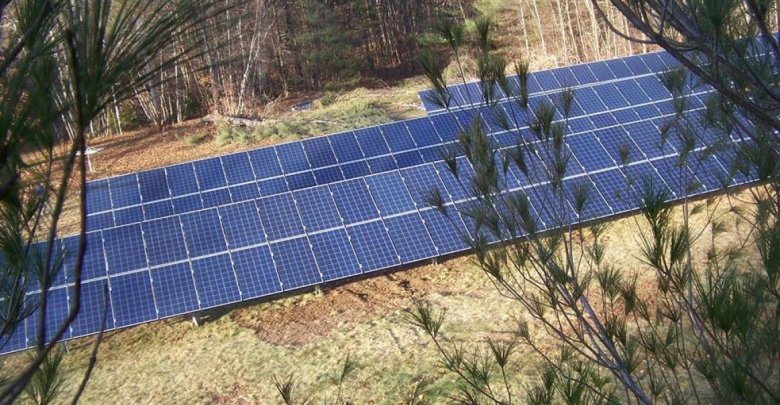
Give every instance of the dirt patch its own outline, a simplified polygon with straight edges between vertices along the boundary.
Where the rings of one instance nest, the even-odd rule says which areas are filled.
[[[469,259],[464,257],[450,260],[440,264],[433,264],[367,279],[326,290],[320,295],[304,295],[293,303],[271,303],[274,309],[253,307],[240,309],[231,313],[231,318],[241,327],[252,329],[262,339],[272,344],[294,347],[303,345],[328,335],[334,330],[348,324],[362,323],[408,307],[411,297],[423,297],[433,293],[444,296],[459,294],[478,294],[477,290],[471,291],[473,286],[482,285],[485,280],[474,280],[474,283],[452,283],[446,281],[458,277],[463,277],[463,267],[468,265]]]
[[[242,397],[243,393],[247,388],[238,383],[234,383],[228,390],[226,393],[212,393],[210,404],[213,405],[246,405],[254,403]]]

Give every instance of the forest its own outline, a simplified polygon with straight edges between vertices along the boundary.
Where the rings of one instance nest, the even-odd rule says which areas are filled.
[[[189,31],[170,44],[170,52],[195,49],[193,56],[175,63],[160,72],[158,78],[136,92],[135,97],[123,102],[118,102],[101,117],[91,131],[92,136],[121,132],[145,126],[163,126],[210,114],[263,120],[267,106],[276,102],[293,102],[309,97],[361,87],[374,88],[391,86],[400,80],[420,75],[415,59],[423,48],[440,49],[442,65],[450,62],[444,55],[444,44],[437,43],[436,27],[443,20],[467,22],[480,15],[487,15],[497,21],[497,46],[511,59],[535,52],[531,61],[539,67],[579,62],[632,53],[642,47],[623,40],[607,29],[597,16],[590,2],[567,0],[477,0],[334,0],[296,0],[292,1],[256,0],[235,3],[224,1],[227,11],[205,22],[202,30]]]

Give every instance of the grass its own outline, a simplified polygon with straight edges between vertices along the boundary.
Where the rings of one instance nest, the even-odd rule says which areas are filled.
[[[220,146],[235,144],[248,145],[286,142],[314,136],[339,132],[351,129],[361,128],[420,116],[424,113],[419,107],[418,91],[426,86],[419,80],[410,80],[397,87],[389,89],[372,90],[361,88],[340,93],[328,92],[314,101],[312,110],[297,112],[279,111],[254,128],[241,128],[223,123],[219,124],[216,140]]]
[[[310,396],[319,402],[335,398],[335,386],[330,379],[348,352],[360,363],[357,370],[344,385],[345,399],[359,403],[373,399],[380,403],[398,403],[408,397],[418,381],[431,380],[425,398],[432,401],[443,400],[442,394],[453,382],[436,369],[438,360],[427,339],[406,323],[402,310],[407,298],[399,295],[372,315],[354,323],[348,313],[323,315],[336,321],[334,328],[327,328],[313,335],[305,343],[292,345],[265,340],[252,328],[242,324],[238,318],[297,307],[304,309],[315,307],[334,307],[333,302],[356,291],[370,290],[371,279],[352,284],[318,296],[311,294],[235,309],[228,314],[197,328],[183,319],[159,322],[113,333],[107,339],[90,387],[84,397],[85,403],[119,401],[158,403],[170,398],[180,403],[245,400],[249,402],[276,402],[277,397],[273,386],[274,376],[283,381],[293,372],[298,383],[295,390],[299,399]],[[456,319],[469,319],[469,333],[493,323],[491,319],[479,320],[477,312],[498,304],[499,297],[494,295],[488,298],[472,294],[477,283],[479,291],[488,288],[477,269],[460,260],[451,270],[439,265],[391,276],[404,279],[420,276],[429,280],[422,289],[462,272],[457,294],[443,295],[431,290],[429,298],[449,308]],[[72,350],[66,361],[68,389],[72,389],[84,366],[89,348],[84,346]],[[397,283],[386,278],[378,284],[380,289],[391,289]],[[277,326],[259,325],[267,329]],[[416,362],[408,361],[412,355]]]
[[[198,145],[202,143],[206,140],[207,136],[203,134],[195,134],[197,135],[192,135],[184,137],[183,142],[184,140],[184,143],[190,146],[194,146]]]

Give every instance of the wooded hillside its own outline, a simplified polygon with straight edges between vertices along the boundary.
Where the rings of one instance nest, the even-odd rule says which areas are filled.
[[[270,102],[281,99],[292,102],[327,91],[337,91],[362,86],[382,86],[419,74],[415,59],[423,47],[437,46],[434,33],[437,23],[445,19],[468,21],[479,15],[488,14],[497,22],[498,43],[509,59],[528,55],[533,68],[598,59],[634,52],[630,44],[611,33],[597,17],[590,3],[571,0],[354,0],[255,0],[233,3],[235,0],[213,0],[231,8],[201,30],[196,37],[181,38],[170,45],[172,53],[191,47],[198,48],[198,56],[172,66],[160,75],[161,86],[139,89],[134,99],[116,105],[102,120],[101,128],[94,128],[93,135],[116,132],[148,125],[162,126],[208,114],[263,118],[263,108]]]

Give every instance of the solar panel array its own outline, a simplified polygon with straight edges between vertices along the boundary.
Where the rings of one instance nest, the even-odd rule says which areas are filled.
[[[469,219],[456,211],[471,199],[464,186],[475,173],[464,156],[458,157],[459,177],[451,175],[441,157],[443,149],[457,142],[458,129],[480,117],[496,145],[504,149],[517,146],[516,131],[504,131],[480,108],[463,108],[452,114],[440,114],[382,125],[93,181],[87,183],[87,246],[82,276],[81,310],[64,339],[88,335],[99,332],[105,286],[110,290],[108,330],[281,293],[467,250],[469,245],[459,237],[474,231]],[[734,186],[754,180],[731,171],[734,155],[724,152],[696,162],[696,167],[675,167],[681,145],[673,137],[661,142],[660,125],[674,112],[670,94],[660,82],[659,73],[677,66],[675,61],[663,52],[643,55],[540,72],[531,75],[531,105],[546,101],[567,86],[577,90],[565,143],[574,155],[564,185],[569,188],[588,183],[595,192],[580,220],[604,218],[638,209],[635,188],[630,179],[644,176],[669,189],[674,199],[719,190],[725,178]],[[74,259],[69,255],[48,294],[47,341],[72,306]],[[526,193],[544,229],[555,226],[537,195],[527,190],[544,190],[548,184],[530,181],[512,166],[504,179],[510,193]],[[38,321],[34,314],[7,341],[1,352],[13,352],[33,345]],[[426,204],[425,199],[432,187],[441,189],[454,222]],[[507,100],[498,105],[526,137],[525,112]],[[713,91],[705,85],[691,88],[691,117]],[[56,240],[58,249],[74,253],[79,238],[71,236]],[[681,170],[700,187],[693,190],[675,181]],[[718,135],[702,130],[700,151]],[[631,163],[621,164],[624,144],[629,146]],[[40,291],[30,291],[28,304],[33,308]]]

